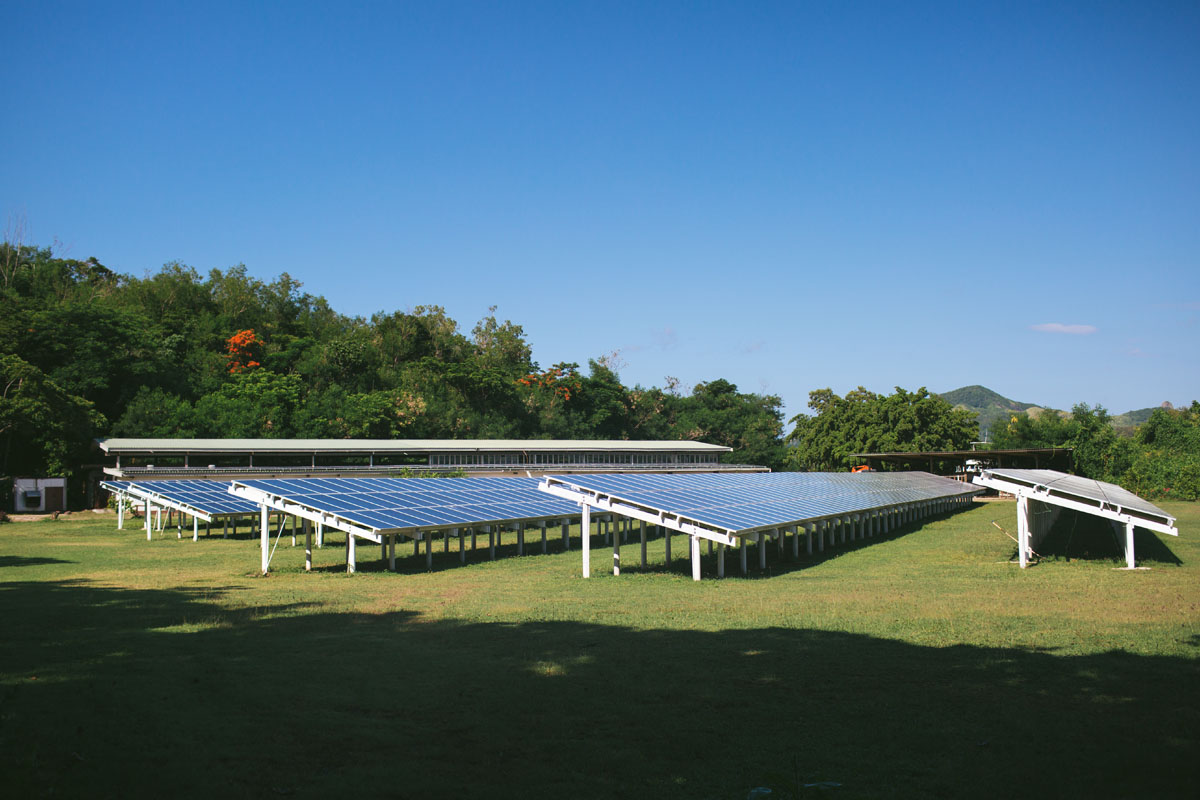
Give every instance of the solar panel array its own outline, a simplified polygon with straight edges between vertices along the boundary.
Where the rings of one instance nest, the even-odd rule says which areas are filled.
[[[197,510],[210,516],[228,516],[252,514],[258,511],[257,504],[229,494],[228,489],[230,485],[228,481],[190,479],[186,480],[142,481],[104,481],[101,486],[111,491],[122,492],[140,497],[154,495]]]
[[[698,523],[735,532],[790,525],[797,522],[835,516],[915,502],[979,493],[979,487],[923,472],[805,473],[772,473],[677,475],[642,475],[620,474],[555,476],[554,481],[604,494],[617,500],[684,517]]]
[[[398,478],[329,478],[253,480],[235,481],[237,485],[285,498],[289,501],[378,532],[445,528],[574,516],[580,513],[579,505],[539,492],[537,478],[511,477],[471,477],[442,479]]]
[[[1175,519],[1165,511],[1123,488],[1113,484],[1051,470],[1039,469],[987,469],[986,473],[1003,479],[1007,479],[1036,486],[1045,486],[1049,489],[1117,507],[1140,511],[1144,513],[1156,515],[1169,520]]]

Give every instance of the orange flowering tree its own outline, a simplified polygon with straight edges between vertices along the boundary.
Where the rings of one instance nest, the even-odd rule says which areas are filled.
[[[227,340],[226,346],[227,352],[226,356],[230,373],[240,373],[261,366],[262,341],[257,338],[253,329],[245,329],[237,332]]]

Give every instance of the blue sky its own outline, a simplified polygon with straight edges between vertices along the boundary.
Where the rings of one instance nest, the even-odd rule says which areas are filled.
[[[139,276],[175,259],[204,271],[241,264],[263,279],[287,272],[347,315],[441,304],[467,331],[489,308],[523,326],[541,365],[616,353],[623,381],[649,386],[674,375],[686,386],[718,377],[784,397],[789,415],[802,411],[812,389],[950,389],[979,382],[1018,400],[1057,406],[1099,402],[1114,411],[1200,398],[1200,7],[1195,3],[235,3],[38,3],[8,4],[0,68],[7,79],[0,142],[0,214],[30,242]]]

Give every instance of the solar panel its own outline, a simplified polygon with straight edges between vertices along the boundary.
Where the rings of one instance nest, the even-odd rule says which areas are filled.
[[[1046,469],[989,469],[984,474],[1035,487],[1045,487],[1050,490],[1103,504],[1116,510],[1123,509],[1136,511],[1174,521],[1175,518],[1153,504],[1117,485]]]
[[[838,516],[904,504],[979,493],[978,487],[924,472],[786,473],[671,475],[612,474],[557,476],[547,480],[604,495],[617,501],[683,517],[693,522],[734,532],[792,525],[798,522]]]
[[[421,529],[436,529],[575,516],[580,510],[575,503],[546,495],[538,490],[538,479],[519,477],[472,477],[439,479],[401,478],[323,478],[244,480],[234,484],[259,493],[281,496],[290,502],[321,513],[330,514],[381,534]]]
[[[188,479],[184,480],[143,481],[104,481],[101,486],[111,491],[128,493],[142,498],[160,498],[214,517],[252,514],[258,511],[258,505],[228,493],[229,481]]]

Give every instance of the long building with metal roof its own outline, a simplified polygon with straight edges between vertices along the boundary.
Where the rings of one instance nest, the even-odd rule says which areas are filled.
[[[314,477],[461,472],[474,475],[538,475],[554,473],[632,471],[659,472],[766,471],[762,466],[721,463],[721,456],[732,451],[729,447],[693,441],[424,439],[414,440],[258,439],[98,438],[98,447],[116,462],[103,470],[108,476],[122,478],[205,477]]]

